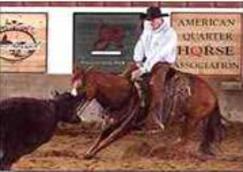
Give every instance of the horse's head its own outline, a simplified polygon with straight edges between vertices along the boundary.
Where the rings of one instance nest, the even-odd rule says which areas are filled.
[[[72,95],[76,96],[78,95],[81,88],[83,88],[84,84],[85,71],[82,69],[75,69],[72,76],[71,80],[72,92],[71,90]]]
[[[93,69],[93,66],[92,66],[88,67],[88,68],[84,70],[85,69],[76,68],[73,73],[71,81],[72,89],[71,93],[75,96],[79,94],[79,93],[83,93],[84,92],[85,82],[85,77],[88,72]]]

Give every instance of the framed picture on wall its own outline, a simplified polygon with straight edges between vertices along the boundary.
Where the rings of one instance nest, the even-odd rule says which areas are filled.
[[[141,32],[141,17],[140,13],[85,13],[74,13],[74,65],[80,65],[85,66],[94,65],[97,67],[107,70],[114,71],[118,71],[123,68],[127,61],[131,60],[133,55],[133,49],[138,38]]]
[[[0,72],[42,72],[40,73],[46,72],[47,64],[47,13],[35,13],[9,12],[1,12],[0,15],[1,20],[0,33]]]

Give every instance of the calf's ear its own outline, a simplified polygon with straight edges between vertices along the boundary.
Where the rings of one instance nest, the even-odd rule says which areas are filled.
[[[51,95],[53,98],[61,94],[56,90],[52,90],[51,93]]]

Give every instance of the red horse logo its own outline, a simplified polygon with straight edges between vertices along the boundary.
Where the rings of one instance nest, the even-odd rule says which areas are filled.
[[[101,24],[99,28],[99,32],[98,39],[94,44],[95,49],[98,50],[104,50],[111,44],[113,44],[116,48],[121,49],[123,48],[123,46],[122,42],[124,38],[125,34],[124,29],[120,26],[115,25],[111,25]]]

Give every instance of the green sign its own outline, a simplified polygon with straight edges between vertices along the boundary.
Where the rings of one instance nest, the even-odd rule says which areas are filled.
[[[124,67],[126,63],[132,59],[133,55],[133,50],[137,40],[141,32],[141,22],[139,13],[129,13],[131,14],[123,13],[74,13],[74,59],[75,65],[79,64],[84,67],[91,66],[91,65],[99,68],[111,71],[121,71]]]

